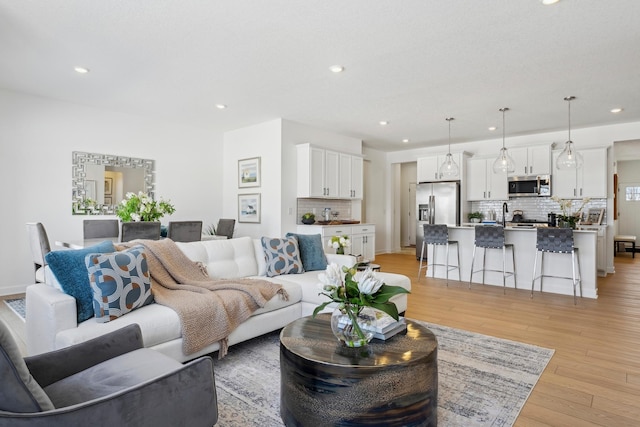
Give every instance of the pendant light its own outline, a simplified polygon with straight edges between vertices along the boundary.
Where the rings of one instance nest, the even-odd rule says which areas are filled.
[[[498,110],[502,112],[503,118],[503,124],[502,128],[503,134],[503,144],[498,157],[493,164],[493,171],[496,173],[511,173],[515,171],[515,165],[513,159],[509,155],[507,150],[505,146],[505,112],[509,110],[509,107],[504,107]]]
[[[453,178],[458,177],[459,173],[459,167],[455,162],[452,155],[450,150],[451,136],[451,123],[454,119],[453,117],[445,118],[449,125],[448,150],[445,160],[442,164],[439,169],[439,173],[440,177]]]
[[[575,150],[573,141],[571,141],[571,101],[576,98],[573,96],[568,96],[563,99],[568,102],[568,139],[563,150],[558,157],[556,161],[556,165],[557,169],[561,170],[576,169],[582,167],[582,155]]]

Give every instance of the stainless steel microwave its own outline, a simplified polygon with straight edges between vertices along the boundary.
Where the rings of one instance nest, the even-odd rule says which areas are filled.
[[[516,176],[508,178],[508,192],[509,196],[518,197],[547,197],[551,196],[551,175],[539,175],[537,176]]]

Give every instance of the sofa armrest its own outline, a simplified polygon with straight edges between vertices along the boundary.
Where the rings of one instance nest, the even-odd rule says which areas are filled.
[[[327,260],[329,264],[335,263],[339,266],[345,266],[349,268],[353,267],[357,263],[357,259],[355,256],[349,255],[336,254],[326,253]]]
[[[50,351],[56,350],[56,337],[59,331],[78,327],[77,316],[76,299],[63,292],[44,283],[39,283],[26,287],[26,317],[27,355],[33,355]]]
[[[93,339],[58,350],[24,358],[31,374],[41,387],[45,387],[53,383],[103,362],[107,360],[143,347],[142,335],[139,324],[132,324]]]
[[[209,357],[202,357],[183,366],[179,369],[148,381],[107,396],[68,407],[37,413],[9,413],[0,411],[0,427],[57,427],[81,425],[87,425],[91,420],[100,425],[150,427],[187,425],[186,419],[190,427],[210,427],[216,423],[218,416],[217,401],[213,369],[213,360]]]

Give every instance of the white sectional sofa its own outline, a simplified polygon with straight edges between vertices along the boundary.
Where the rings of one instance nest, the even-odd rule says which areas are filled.
[[[27,306],[27,349],[29,356],[57,349],[88,340],[133,323],[140,324],[145,347],[151,348],[182,362],[220,349],[218,342],[194,354],[184,355],[182,350],[181,326],[177,313],[170,308],[154,303],[142,307],[106,323],[98,323],[95,318],[77,323],[76,300],[50,284],[39,283],[28,287],[26,292]],[[269,280],[283,285],[290,297],[285,302],[278,294],[229,335],[229,346],[278,329],[303,316],[310,315],[319,304],[326,301],[326,297],[319,295],[317,275],[323,271],[309,271],[299,274],[290,274],[267,278],[264,254],[260,240],[243,237],[236,239],[177,243],[180,248],[191,260],[201,262],[206,265],[209,276],[219,278],[238,278],[253,277]],[[382,272],[378,274],[387,285],[400,286],[410,290],[412,284],[407,276]],[[353,256],[326,254],[329,263],[334,262],[340,265],[353,266],[356,261]],[[407,294],[392,297],[401,314],[407,308]],[[48,274],[48,281],[56,280]]]

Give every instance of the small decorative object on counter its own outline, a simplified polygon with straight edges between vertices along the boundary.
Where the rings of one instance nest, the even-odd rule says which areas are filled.
[[[573,211],[573,204],[574,200],[568,199],[562,199],[556,196],[552,196],[552,199],[559,204],[562,212],[562,214],[556,215],[558,227],[575,229],[577,224],[579,223],[582,217],[582,211],[586,205],[590,200],[590,198],[583,198],[580,207],[575,211]]]
[[[359,347],[367,345],[372,338],[376,329],[377,317],[375,310],[383,311],[397,321],[399,317],[396,305],[389,301],[392,296],[403,293],[409,293],[407,289],[397,286],[388,286],[370,269],[358,272],[355,265],[350,268],[344,267],[340,268],[336,263],[329,264],[324,272],[318,275],[322,289],[321,294],[327,296],[330,300],[317,307],[313,313],[313,318],[328,305],[334,301],[339,304],[332,314],[331,322],[332,330],[337,339],[349,347]]]
[[[332,236],[330,241],[329,242],[329,247],[331,247],[335,249],[336,250],[335,254],[345,254],[344,250],[346,247],[350,247],[350,241],[348,236]]]
[[[307,212],[302,215],[301,221],[303,224],[310,225],[315,223],[315,214],[311,213],[312,212]]]
[[[481,212],[472,212],[468,214],[468,218],[470,222],[475,223],[480,223],[482,220],[484,216],[483,215]]]

